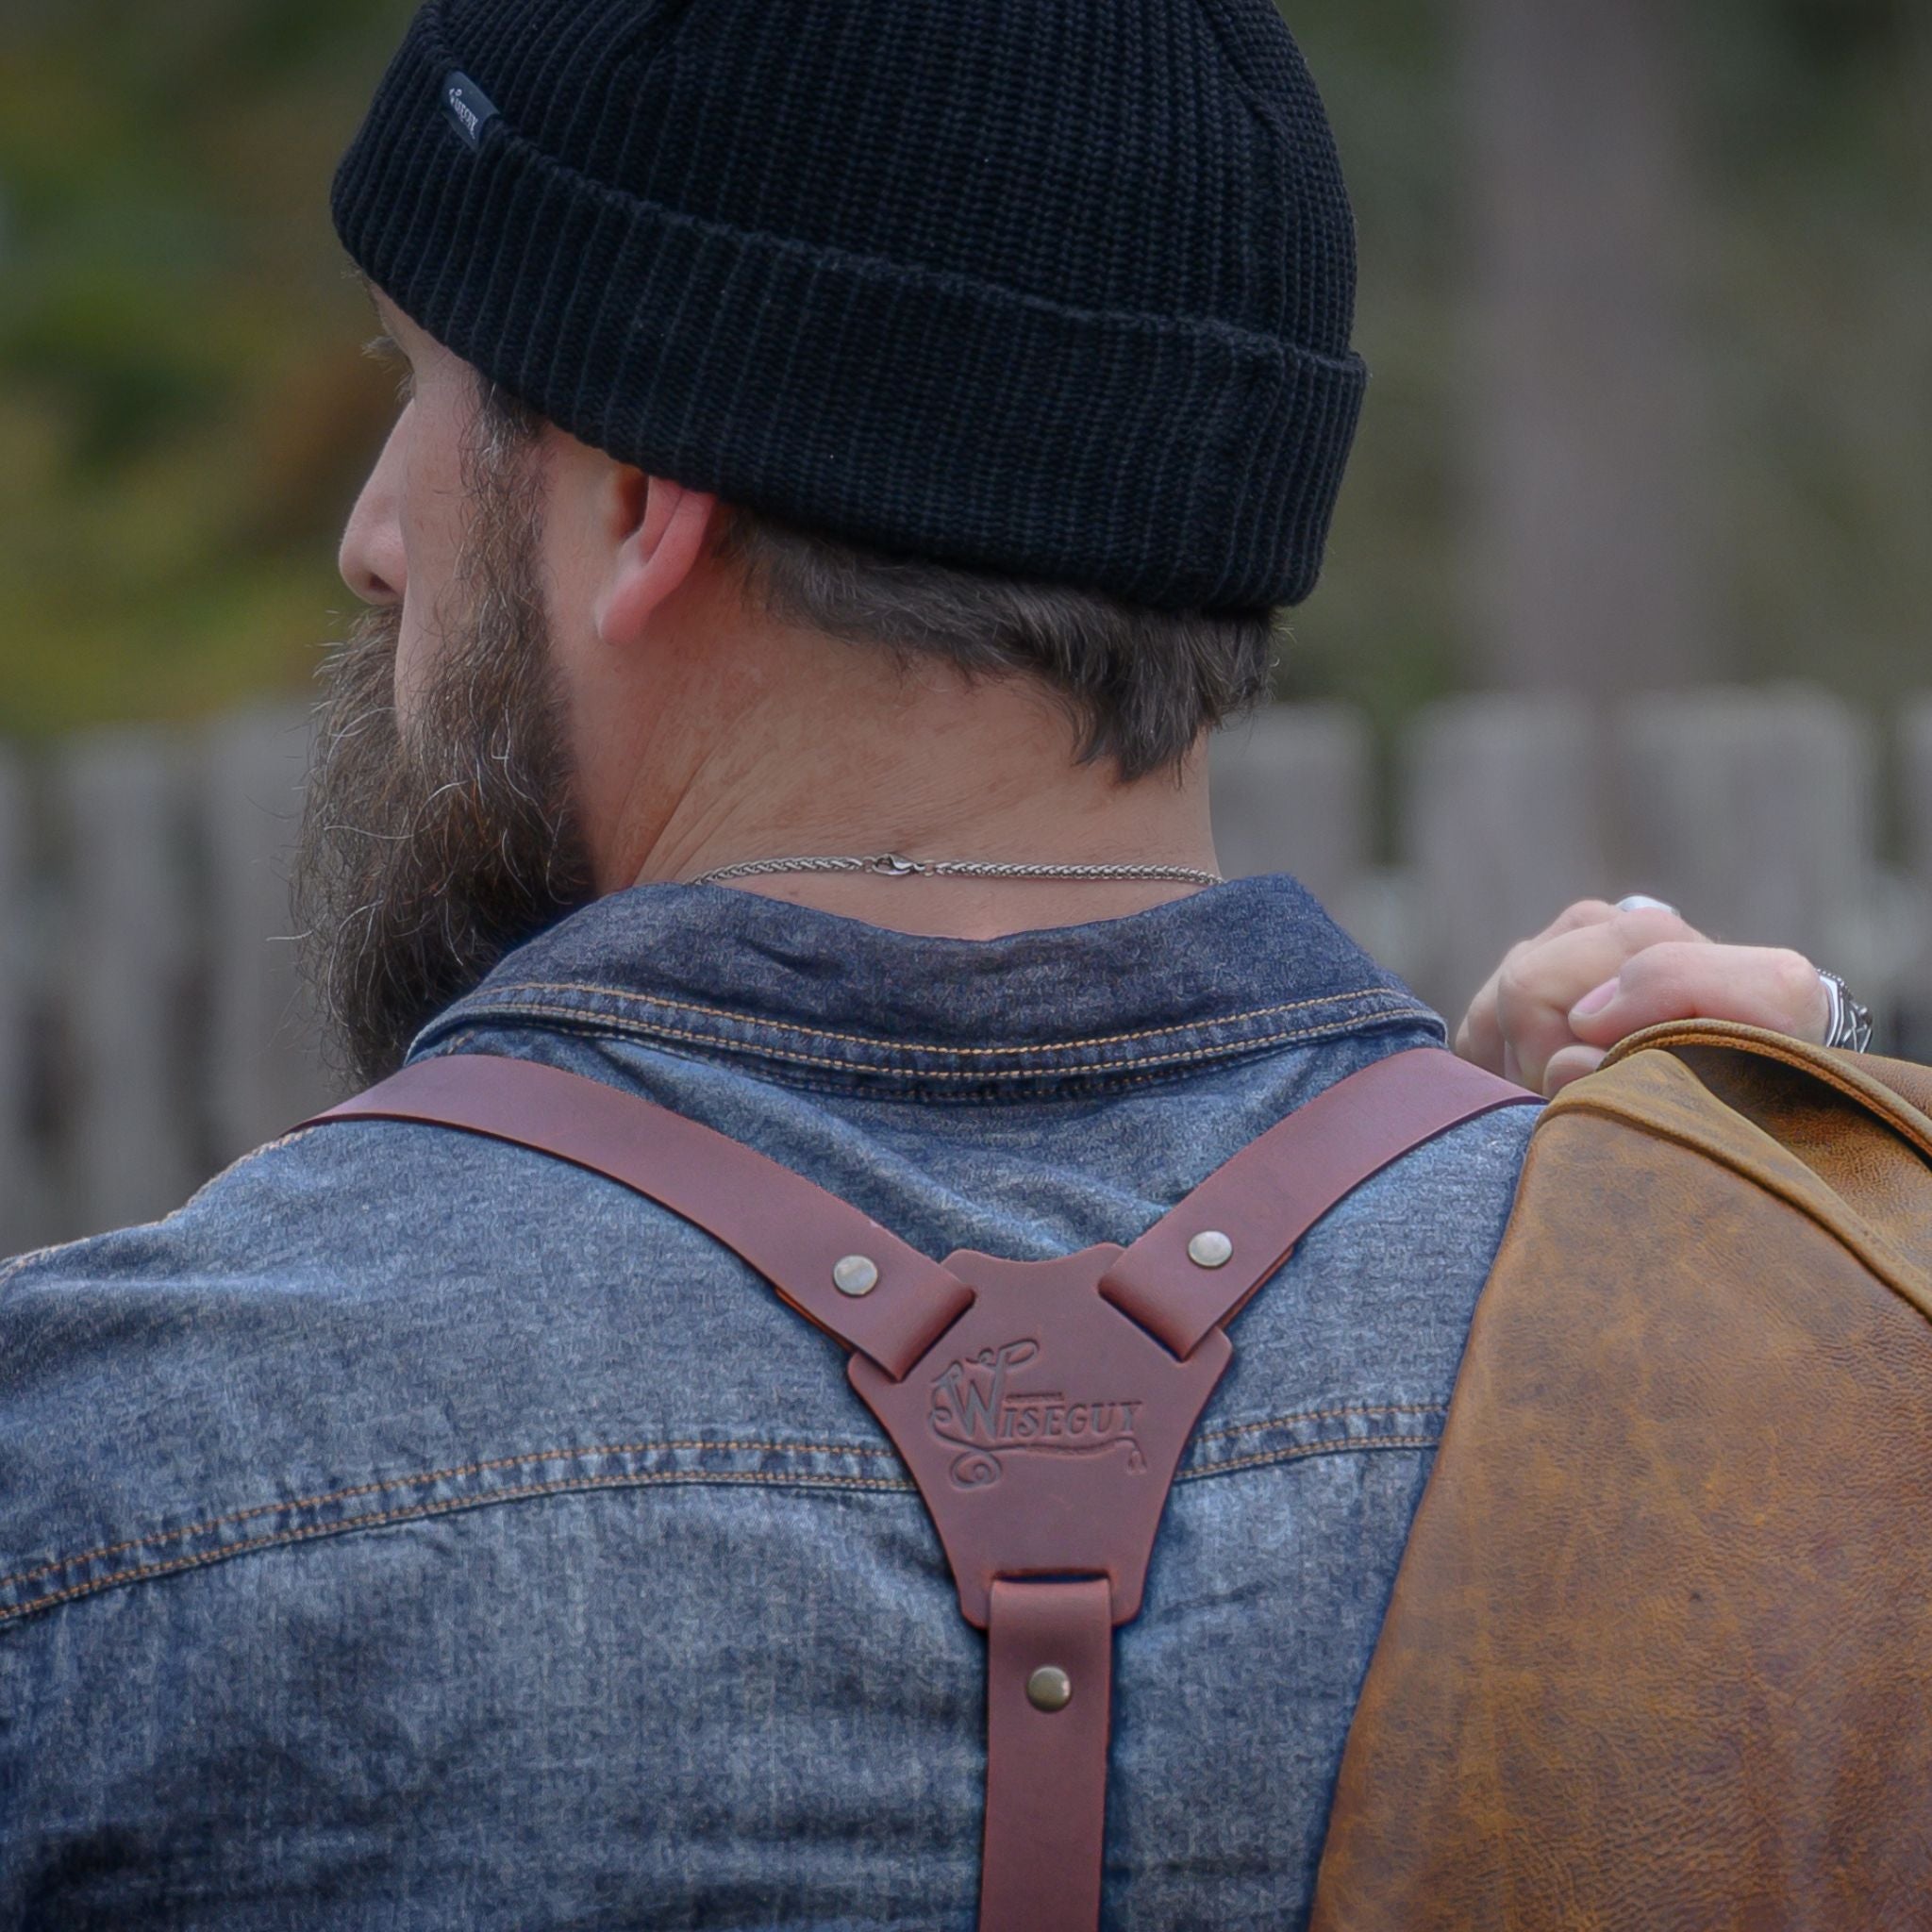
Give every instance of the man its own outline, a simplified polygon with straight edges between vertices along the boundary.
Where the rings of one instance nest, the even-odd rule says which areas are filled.
[[[1214,1167],[1342,1076],[1441,1032],[1289,879],[1214,884],[1204,741],[1266,685],[1273,608],[1311,589],[1363,382],[1349,347],[1353,233],[1327,127],[1293,44],[1264,0],[1004,0],[996,7],[815,0],[445,0],[420,14],[338,179],[335,212],[411,392],[347,529],[342,573],[371,610],[333,665],[301,874],[317,970],[358,1076],[460,1050],[568,1068],[742,1141],[861,1208],[919,1251],[1041,1257],[1135,1237]],[[18,1261],[0,1279],[0,1914],[54,1925],[967,1925],[977,1881],[985,1645],[962,1622],[922,1504],[822,1338],[706,1234],[622,1189],[525,1150],[416,1125],[362,1123],[300,1131],[236,1166],[167,1222]],[[1447,1134],[1351,1196],[1256,1299],[1169,1504],[1143,1613],[1119,1638],[1106,1923],[1122,1926],[1294,1924],[1304,1916],[1341,1750],[1528,1130],[1521,1109]],[[1803,961],[1704,949],[1674,914],[1585,907],[1511,962],[1471,1017],[1468,1050],[1554,1086],[1631,1024],[1682,1003],[1822,1027],[1825,994]]]

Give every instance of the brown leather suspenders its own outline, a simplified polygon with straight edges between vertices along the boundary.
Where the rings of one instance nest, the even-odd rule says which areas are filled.
[[[1531,1096],[1434,1048],[1394,1055],[1330,1089],[1232,1158],[1128,1248],[1105,1243],[1053,1261],[1015,1263],[963,1249],[935,1264],[837,1196],[727,1137],[598,1081],[524,1060],[456,1055],[424,1061],[308,1124],[373,1118],[437,1124],[526,1146],[615,1179],[708,1231],[767,1278],[788,1305],[850,1349],[849,1377],[907,1461],[942,1539],[967,1621],[989,1632],[988,1760],[980,1924],[983,1932],[1092,1932],[1099,1917],[1113,1628],[1137,1615],[1154,1540],[1180,1456],[1233,1353],[1224,1326],[1322,1216],[1374,1174],[1443,1131]]]

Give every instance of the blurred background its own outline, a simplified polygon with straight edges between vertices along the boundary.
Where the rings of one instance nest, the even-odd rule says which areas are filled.
[[[1457,1009],[1496,953],[1584,891],[1662,892],[1724,937],[1797,943],[1845,973],[1883,1008],[1894,1046],[1931,1045],[1925,880],[1932,875],[1932,8],[1903,0],[1288,0],[1284,8],[1330,102],[1363,238],[1358,341],[1375,379],[1324,586],[1283,640],[1280,708],[1221,747],[1224,858],[1232,869],[1295,868],[1431,999]],[[391,382],[358,353],[372,325],[328,227],[327,180],[410,10],[407,0],[0,0],[0,1251],[164,1211],[216,1166],[327,1096],[289,967],[281,866],[317,649],[347,621],[332,551],[394,406]]]

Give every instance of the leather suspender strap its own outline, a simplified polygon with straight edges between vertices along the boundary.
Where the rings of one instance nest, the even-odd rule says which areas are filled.
[[[605,1175],[665,1206],[712,1235],[765,1277],[788,1305],[897,1380],[921,1359],[974,1299],[972,1290],[846,1202],[728,1137],[597,1080],[533,1062],[495,1056],[452,1056],[417,1062],[368,1092],[303,1124],[376,1119],[441,1124],[535,1149]],[[846,1259],[868,1262],[877,1274],[870,1288],[864,1269],[835,1272]]]
[[[972,1289],[841,1199],[740,1142],[605,1083],[532,1062],[495,1056],[452,1055],[416,1063],[360,1096],[302,1124],[382,1118],[450,1126],[529,1147],[601,1174],[654,1199],[713,1235],[766,1277],[791,1307],[900,1380],[974,1300]],[[1422,1144],[1474,1118],[1537,1098],[1434,1047],[1391,1056],[1334,1085],[1225,1162],[1128,1248],[1103,1278],[1101,1293],[1184,1359],[1213,1326],[1224,1325],[1279,1268],[1307,1231],[1359,1185]],[[858,1298],[839,1289],[833,1271],[846,1257],[867,1257],[880,1271],[876,1289]],[[1204,1268],[1188,1251],[1198,1234],[1222,1233],[1232,1250],[1225,1264]]]
[[[1038,1928],[1092,1928],[1099,1924],[1109,1724],[1113,1613],[1106,1578],[1072,1581],[995,1580],[989,1626],[987,1778],[980,1912],[980,1932],[1036,1932]]]
[[[817,1185],[720,1134],[591,1078],[497,1056],[450,1056],[415,1064],[364,1096],[304,1124],[382,1118],[451,1126],[545,1152],[628,1186],[708,1231],[766,1276],[787,1304],[855,1350],[849,1374],[912,1471],[946,1549],[967,1617],[989,1629],[988,1760],[981,1932],[1093,1932],[1100,1907],[1113,1627],[1137,1613],[1152,1543],[1178,1457],[1233,1351],[1224,1327],[1312,1225],[1358,1186],[1416,1147],[1494,1108],[1536,1100],[1436,1048],[1393,1056],[1336,1085],[1227,1161],[1124,1252],[1108,1245],[1049,1262],[1020,1263],[962,1252],[936,1264]],[[1010,1367],[1051,1375],[1052,1396],[1006,1381]]]
[[[1430,1140],[1497,1108],[1534,1102],[1537,1097],[1438,1048],[1421,1048],[1390,1057],[1336,1084],[1282,1121],[1224,1164],[1126,1250],[1102,1279],[1100,1292],[1184,1359],[1210,1330],[1226,1324],[1279,1268],[1310,1227],[1369,1178]],[[1204,1263],[1191,1253],[1191,1242],[1209,1232],[1225,1238],[1228,1258]]]

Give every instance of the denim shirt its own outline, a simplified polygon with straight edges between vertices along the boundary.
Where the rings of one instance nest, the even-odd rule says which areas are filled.
[[[0,1273],[0,1922],[67,1926],[967,1928],[974,1922],[984,1759],[984,1639],[962,1622],[937,1537],[893,1450],[845,1381],[841,1352],[708,1235],[620,1186],[530,1151],[424,1125],[355,1122],[298,1131],[237,1164],[166,1221],[20,1259]],[[1134,917],[980,942],[909,937],[723,888],[646,887],[604,899],[522,949],[421,1037],[414,1057],[461,1050],[546,1060],[662,1103],[796,1168],[937,1258],[960,1246],[1029,1260],[1138,1236],[1211,1170],[1314,1093],[1382,1055],[1441,1039],[1440,1022],[1357,950],[1292,880],[1230,883]],[[1237,1356],[1180,1467],[1138,1618],[1117,1641],[1104,1919],[1116,1928],[1292,1926],[1304,1921],[1341,1749],[1484,1279],[1506,1222],[1530,1122],[1519,1108],[1464,1126],[1387,1170],[1322,1223],[1232,1326]]]

